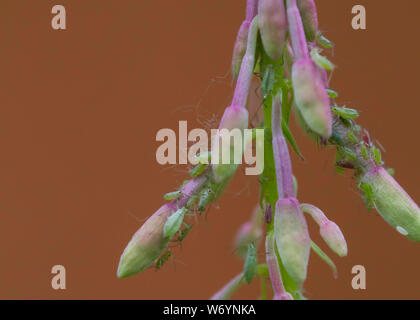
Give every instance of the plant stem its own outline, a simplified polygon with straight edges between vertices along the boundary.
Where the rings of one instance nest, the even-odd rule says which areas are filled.
[[[274,97],[273,96],[272,107],[272,141],[276,171],[277,185],[279,199],[284,198],[294,197],[293,178],[291,163],[290,157],[287,144],[283,134],[282,127],[281,95],[281,92]]]

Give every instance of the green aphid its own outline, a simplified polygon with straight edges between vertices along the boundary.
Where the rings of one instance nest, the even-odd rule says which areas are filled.
[[[358,140],[356,136],[352,130],[348,130],[346,134],[347,137],[351,142],[356,143],[358,142]]]
[[[388,168],[387,171],[392,177],[395,176],[395,169],[393,168]]]
[[[264,99],[271,93],[274,87],[275,81],[275,73],[272,65],[268,65],[264,73],[264,75],[261,84],[261,88],[263,95]]]
[[[184,227],[183,229],[179,231],[179,234],[177,238],[177,241],[182,242],[186,237],[191,230],[193,226],[186,223],[184,223]]]
[[[352,126],[354,132],[359,133],[360,133],[362,129],[361,126],[354,124],[353,127]]]
[[[373,159],[377,165],[383,165],[383,163],[381,155],[381,151],[379,149],[374,146],[372,146],[371,149],[373,155]]]
[[[369,184],[365,183],[361,183],[360,188],[363,192],[364,193],[364,197],[365,203],[368,209],[371,210],[373,207],[373,200],[374,196],[372,188]]]
[[[171,252],[170,251],[166,251],[156,262],[155,266],[156,270],[158,270],[168,261],[171,256]]]
[[[367,148],[364,142],[362,142],[360,146],[360,152],[362,156],[365,160],[368,160],[369,158],[369,153]]]
[[[195,156],[195,160],[200,164],[209,164],[211,160],[211,152],[203,152]]]
[[[171,192],[164,195],[164,200],[168,200],[166,201],[177,199],[182,195],[182,192],[180,191],[174,191],[176,192]]]
[[[195,195],[191,196],[187,202],[188,203],[184,206],[190,210],[193,209],[197,202],[199,198],[199,196],[198,195]]]
[[[207,206],[213,199],[214,192],[210,189],[208,188],[204,190],[201,195],[198,206],[198,210],[199,212],[203,212]]]
[[[332,144],[341,145],[343,142],[342,137],[338,134],[336,133],[338,132],[333,131],[331,136],[330,139],[329,139]]]
[[[332,42],[328,39],[320,32],[318,32],[317,37],[317,43],[322,47],[328,49],[332,48],[334,46],[333,42]]]
[[[330,71],[334,70],[335,66],[334,65],[329,59],[324,56],[320,54],[320,52],[318,48],[315,48],[311,50],[310,54],[312,59],[318,67],[319,67],[328,71]]]
[[[338,151],[343,158],[351,161],[355,161],[357,159],[357,155],[350,149],[346,147],[340,147],[339,146]]]
[[[207,166],[207,164],[200,164],[196,166],[190,171],[190,176],[193,178],[200,176],[205,170]]]
[[[257,251],[255,245],[252,243],[248,245],[248,250],[247,255],[244,266],[244,277],[248,284],[250,284],[255,276],[256,272],[257,264]]]
[[[185,215],[188,211],[189,210],[185,208],[181,208],[174,213],[170,216],[168,218],[164,226],[164,232],[163,234],[164,238],[170,238],[174,236],[176,232],[178,232],[182,224]]]
[[[333,113],[343,118],[348,119],[355,119],[359,117],[359,113],[354,109],[344,107],[340,107],[336,106],[332,108]]]
[[[326,89],[327,93],[329,97],[329,98],[334,99],[338,98],[339,94],[335,91],[331,89]]]

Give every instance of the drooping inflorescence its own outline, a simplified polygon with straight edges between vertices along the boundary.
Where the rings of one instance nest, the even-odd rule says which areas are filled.
[[[348,254],[347,244],[341,228],[326,216],[320,209],[311,204],[300,203],[297,191],[297,181],[294,176],[288,146],[302,157],[289,126],[290,114],[292,110],[305,131],[323,146],[331,146],[337,149],[335,166],[338,171],[349,169],[354,170],[358,188],[366,205],[377,210],[387,223],[403,235],[414,241],[420,241],[420,209],[414,201],[395,180],[389,170],[385,169],[380,150],[372,141],[366,129],[361,128],[355,121],[359,116],[357,110],[337,105],[338,93],[329,87],[328,73],[334,69],[334,64],[322,55],[323,50],[330,49],[333,45],[318,29],[318,18],[314,0],[248,0],[245,20],[240,26],[234,47],[232,62],[232,75],[236,82],[232,103],[226,108],[218,129],[241,132],[248,128],[249,117],[247,105],[252,77],[260,80],[262,121],[260,128],[264,129],[264,169],[260,176],[260,194],[259,201],[249,221],[241,225],[234,241],[235,250],[244,261],[243,270],[214,295],[211,299],[228,299],[241,287],[255,278],[270,279],[274,300],[304,299],[303,286],[306,279],[310,253],[314,252],[331,267],[335,276],[338,272],[333,262],[311,238],[307,224],[307,218],[311,218],[318,224],[321,237],[332,251],[342,258]],[[121,278],[136,274],[153,265],[159,270],[170,257],[169,244],[174,241],[181,242],[186,238],[192,226],[185,221],[188,215],[203,211],[218,199],[237,170],[238,163],[212,162],[223,154],[233,154],[238,151],[229,146],[224,150],[223,135],[215,135],[214,139],[215,145],[223,145],[222,152],[217,148],[196,156],[197,166],[190,171],[190,178],[180,188],[165,195],[166,204],[150,217],[134,235],[121,256],[117,274]],[[264,241],[264,261],[258,265],[260,245]],[[243,142],[238,154],[242,156],[247,140]],[[268,298],[263,285],[261,298]]]

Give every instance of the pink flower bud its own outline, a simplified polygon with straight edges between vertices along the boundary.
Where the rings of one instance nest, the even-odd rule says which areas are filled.
[[[245,257],[247,253],[248,247],[249,244],[254,243],[256,244],[256,247],[258,247],[260,242],[263,231],[262,227],[263,221],[261,209],[258,205],[255,209],[252,217],[250,221],[248,221],[241,226],[238,231],[235,238],[234,245],[236,251],[241,257]]]
[[[320,73],[317,67],[311,59],[300,59],[295,62],[292,69],[292,79],[296,106],[309,128],[316,133],[327,139],[331,136],[332,130],[332,117],[330,107],[330,102]]]
[[[244,108],[237,106],[231,106],[226,108],[219,126],[219,133],[214,137],[212,155],[212,168],[214,176],[216,182],[222,182],[231,178],[236,170],[237,166],[241,162],[241,158],[243,153],[243,130],[248,127],[248,111]],[[237,145],[234,141],[232,144],[231,137],[240,136],[241,141],[241,145]],[[224,163],[227,156],[229,156],[229,162]],[[232,140],[236,141],[235,138]]]
[[[259,27],[262,41],[266,52],[269,57],[274,60],[278,60],[282,56],[284,47],[287,30],[287,22],[286,13],[283,1],[275,0],[259,0],[258,7],[258,11]]]
[[[167,246],[170,239],[164,238],[163,233],[166,221],[173,211],[169,205],[165,204],[150,217],[133,236],[124,251],[120,259],[117,274],[118,278],[125,278],[136,274],[151,266]]]
[[[306,278],[307,268],[311,246],[311,242],[306,221],[300,208],[299,202],[294,198],[279,199],[276,204],[276,210],[274,224],[274,230],[278,251],[281,259],[289,275],[295,280],[298,285],[302,284]]]
[[[344,237],[340,229],[337,224],[332,221],[328,220],[327,222],[323,223],[320,227],[320,233],[322,237],[327,244],[335,253],[341,257],[347,256],[348,250],[347,245]]]
[[[390,174],[382,167],[374,167],[365,175],[360,183],[365,185],[365,190],[369,191],[368,197],[373,203],[375,207],[385,221],[403,235],[414,241],[420,242],[420,210],[418,206],[406,192]]]
[[[299,9],[301,16],[304,29],[306,37],[309,42],[315,41],[318,29],[318,22],[316,6],[314,0],[297,0],[297,5]]]
[[[246,51],[248,38],[249,29],[250,25],[250,21],[244,21],[240,27],[240,28],[238,32],[234,48],[232,59],[232,74],[234,79],[237,79],[241,66],[243,57],[244,57]]]

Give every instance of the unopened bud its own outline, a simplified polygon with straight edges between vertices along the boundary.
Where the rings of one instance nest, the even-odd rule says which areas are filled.
[[[327,222],[323,223],[320,227],[320,233],[322,237],[327,244],[331,249],[333,251],[338,255],[342,257],[346,256],[348,252],[347,244],[343,235],[340,229],[337,224],[332,221],[328,220]]]
[[[212,161],[212,168],[216,182],[222,182],[228,180],[234,173],[241,160],[243,152],[243,130],[248,127],[248,112],[246,109],[239,106],[229,106],[225,111],[219,126],[219,130],[213,141],[212,148],[213,148],[211,157]],[[232,145],[231,138],[233,138],[234,142]],[[240,145],[236,142],[240,140]]]
[[[258,17],[260,33],[264,48],[268,56],[273,60],[277,60],[282,56],[284,47],[287,30],[287,22],[286,13],[283,1],[273,0],[259,0],[258,7]]]
[[[297,5],[299,9],[301,16],[305,34],[307,41],[311,42],[315,41],[318,29],[318,21],[316,7],[314,0],[297,0]]]
[[[239,256],[244,257],[246,256],[249,244],[255,243],[257,248],[259,246],[261,238],[263,231],[262,227],[263,221],[261,210],[259,206],[257,206],[254,211],[251,220],[243,224],[239,229],[237,233],[234,241],[234,245],[235,249]]]
[[[292,70],[292,78],[296,105],[299,111],[309,128],[316,133],[327,139],[331,136],[332,130],[332,118],[330,108],[330,102],[322,79],[318,68],[311,59],[300,59],[294,63]]]
[[[169,238],[165,238],[163,234],[166,221],[173,211],[171,207],[165,204],[149,218],[133,236],[124,251],[120,259],[117,274],[118,278],[125,278],[137,274],[150,266],[161,254],[166,247],[170,239]]]
[[[248,36],[250,24],[250,21],[244,21],[240,27],[237,35],[232,58],[232,74],[234,79],[237,79],[241,66],[243,57],[244,57],[246,51],[247,45]]]
[[[276,210],[274,224],[274,230],[278,251],[285,268],[290,276],[295,280],[298,285],[302,284],[306,278],[307,272],[307,268],[311,246],[311,242],[306,221],[300,208],[299,202],[295,198],[279,199],[276,205]]]
[[[367,185],[368,187],[371,199],[376,209],[385,220],[390,225],[403,235],[414,241],[420,242],[420,210],[418,206],[406,192],[390,174],[382,167],[375,167],[368,172],[363,178],[360,185]]]

